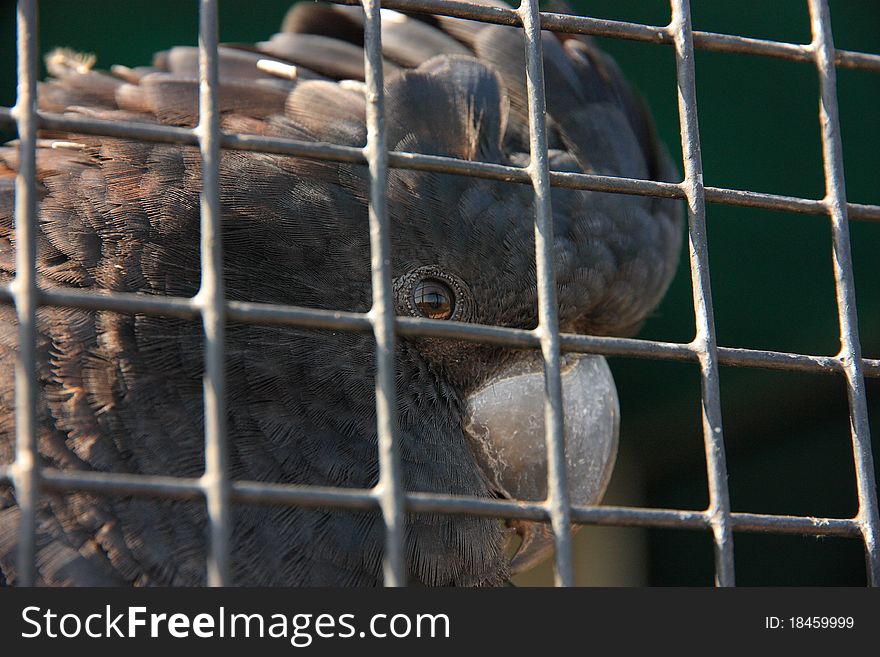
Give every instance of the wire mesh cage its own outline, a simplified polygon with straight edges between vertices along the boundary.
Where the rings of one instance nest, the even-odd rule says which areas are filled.
[[[445,0],[385,0],[384,9],[441,15],[523,28],[525,33],[531,162],[526,168],[387,150],[384,123],[380,1],[364,0],[368,141],[365,149],[220,131],[218,104],[218,12],[216,0],[199,2],[200,122],[192,128],[105,121],[38,112],[36,104],[39,52],[36,36],[37,0],[18,2],[18,96],[15,108],[0,108],[0,120],[16,128],[21,158],[15,193],[16,275],[13,283],[0,288],[0,302],[14,304],[19,326],[15,397],[17,440],[15,462],[0,469],[0,482],[13,487],[22,516],[18,533],[18,583],[34,583],[37,510],[42,494],[71,491],[203,501],[208,514],[207,582],[212,585],[230,584],[230,507],[235,504],[306,506],[380,510],[385,526],[384,582],[392,586],[406,584],[403,523],[408,512],[474,515],[549,522],[555,541],[555,583],[574,584],[571,524],[651,528],[685,528],[709,533],[713,542],[715,582],[720,586],[734,586],[734,532],[844,537],[863,544],[868,582],[880,584],[880,531],[865,379],[880,377],[880,360],[864,358],[859,333],[849,221],[880,221],[880,206],[848,202],[845,187],[836,72],[851,69],[880,74],[880,55],[835,48],[827,0],[808,0],[811,42],[802,44],[694,30],[688,0],[672,0],[670,22],[663,26],[539,11],[537,0],[525,0],[517,10]],[[37,447],[36,316],[40,305],[200,319],[204,330],[205,467],[203,476],[189,478],[41,468]],[[133,294],[38,288],[36,272],[37,213],[36,152],[39,129],[198,146],[202,164],[200,291],[193,298],[149,297]],[[224,328],[227,321],[372,333],[375,339],[376,391],[380,476],[374,489],[350,489],[232,480],[228,473],[224,361]],[[548,498],[543,504],[404,491],[396,434],[394,342],[397,336],[445,338],[540,350],[545,364],[548,471]],[[362,164],[371,172],[369,208],[373,307],[367,314],[228,300],[225,296],[220,245],[219,150],[229,149]],[[527,330],[395,316],[389,253],[390,241],[385,192],[389,167],[449,173],[532,186],[534,194],[539,327]],[[691,363],[699,369],[708,505],[702,510],[571,504],[566,475],[563,429],[561,359],[567,352]],[[693,340],[680,342],[560,333],[556,309],[550,188],[554,187],[683,200],[687,204],[689,259],[694,319]],[[675,183],[551,170],[548,157],[541,30],[642,42],[670,52],[674,58],[683,169],[683,180]],[[733,510],[730,499],[719,371],[721,366],[829,374],[845,381],[858,510],[852,517],[748,513]],[[706,204],[824,216],[830,223],[840,353],[825,355],[719,346],[709,274]],[[748,55],[813,65],[819,81],[819,117],[825,196],[817,199],[705,185],[697,113],[695,50]]]

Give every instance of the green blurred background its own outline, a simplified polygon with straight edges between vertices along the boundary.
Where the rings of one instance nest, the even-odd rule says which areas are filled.
[[[732,505],[735,511],[841,517],[854,516],[857,506],[845,386],[842,377],[722,368],[721,389]],[[829,221],[820,217],[711,205],[707,211],[714,304],[719,345],[830,355],[839,349]],[[810,64],[696,51],[697,93],[706,184],[812,198],[824,196],[816,71]],[[699,372],[696,365],[610,358],[621,400],[621,452],[607,503],[703,510],[709,504],[701,428]],[[44,0],[39,8],[41,53],[60,45],[97,54],[99,68],[148,63],[153,52],[175,45],[197,43],[197,3],[178,0]],[[713,583],[713,551],[709,533],[678,530],[643,530],[587,527],[578,536],[578,582],[590,584],[706,585]],[[743,585],[864,585],[864,553],[858,540],[735,534],[737,581]],[[880,75],[839,69],[838,78],[848,200],[880,205]],[[692,0],[694,29],[801,43],[810,41],[806,1],[795,0]],[[652,106],[662,138],[681,163],[673,51],[669,46],[600,39]],[[850,222],[863,355],[880,358],[880,284],[876,262],[880,251],[880,223]],[[276,31],[291,0],[223,0],[220,4],[221,40],[233,42],[259,41]],[[667,297],[644,327],[640,337],[688,343],[695,334],[690,279],[685,256]],[[873,0],[831,1],[835,43],[839,48],[880,53],[880,4]],[[660,25],[669,23],[669,4],[662,0],[579,0],[574,6],[585,15]],[[1,0],[0,8],[0,105],[15,103],[14,2]],[[880,435],[880,380],[867,381],[873,435]],[[519,579],[520,584],[550,583],[549,567]]]

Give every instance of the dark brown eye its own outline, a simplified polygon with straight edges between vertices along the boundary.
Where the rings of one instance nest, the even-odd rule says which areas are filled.
[[[412,269],[394,279],[395,310],[398,314],[412,317],[463,322],[474,321],[474,300],[469,288],[457,275],[437,265],[425,265]]]
[[[446,320],[453,316],[455,309],[455,299],[453,290],[445,283],[436,280],[424,279],[415,284],[413,288],[413,304],[422,316],[431,319]]]

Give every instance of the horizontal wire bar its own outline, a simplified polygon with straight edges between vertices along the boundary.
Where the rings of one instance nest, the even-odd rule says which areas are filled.
[[[38,291],[38,305],[195,319],[199,318],[199,308],[192,299],[177,297],[161,297],[123,292],[102,293],[71,288],[42,290]],[[370,332],[372,327],[367,315],[362,313],[250,302],[226,301],[227,320],[250,324],[288,326],[302,328]],[[518,348],[539,348],[539,337],[532,331],[505,327],[397,316],[395,323],[397,333],[402,336],[443,338]],[[697,355],[689,344],[640,339],[562,333],[561,349],[568,352],[697,363]],[[719,361],[722,365],[812,373],[837,374],[844,372],[842,362],[835,356],[820,356],[765,350],[724,347],[718,347]],[[880,359],[863,358],[864,375],[880,379]],[[12,303],[13,297],[8,285],[0,285],[0,303]]]
[[[812,536],[836,536],[854,538],[861,538],[860,522],[856,519],[847,519],[793,516],[785,516],[766,514],[740,513],[733,512],[730,517],[733,530],[741,532],[785,534]]]
[[[166,476],[88,471],[62,471],[47,468],[42,471],[42,490],[60,493],[86,492],[101,495],[117,495],[180,500],[204,501],[205,485],[201,479]],[[369,489],[331,487],[246,481],[232,481],[230,498],[233,503],[267,506],[298,506],[369,510],[379,510],[378,494]],[[542,502],[528,502],[432,493],[410,492],[404,495],[405,509],[411,513],[436,513],[538,521],[548,521],[549,515]],[[708,515],[703,511],[610,506],[592,507],[573,505],[571,519],[576,524],[629,527],[706,530],[710,528]],[[733,512],[730,517],[733,529],[740,532],[818,536],[861,537],[857,519],[810,517]],[[0,485],[12,485],[11,466],[0,466]]]
[[[673,39],[666,27],[648,25],[630,22],[564,14],[544,12],[540,14],[540,28],[562,33],[590,35],[666,45],[673,45]],[[711,51],[754,55],[791,61],[814,62],[810,44],[797,44],[718,33],[694,30],[693,43],[696,49]],[[500,25],[521,26],[518,15],[514,9],[457,2],[450,0],[383,0],[383,8],[461,18]],[[880,54],[838,50],[836,54],[835,63],[838,67],[880,72]],[[328,0],[336,4],[357,4],[357,0]]]
[[[116,138],[130,138],[159,143],[171,143],[198,146],[198,139],[193,129],[120,121],[111,121],[82,117],[39,112],[38,121],[41,128]],[[362,149],[333,144],[254,135],[221,133],[221,146],[226,149],[275,154],[312,159],[357,164],[367,164]],[[527,170],[520,167],[416,153],[391,151],[388,158],[389,167],[467,176],[524,184],[532,184]],[[676,183],[583,173],[550,171],[551,187],[580,190],[666,198],[685,198],[681,183]],[[827,216],[829,211],[823,200],[801,198],[753,191],[714,187],[705,187],[706,201],[717,204]],[[880,205],[846,203],[850,219],[866,221],[880,221]],[[10,126],[14,125],[10,107],[0,107],[0,123]]]
[[[715,204],[727,205],[741,207],[750,207],[778,211],[785,211],[802,214],[819,215],[828,216],[828,210],[824,200],[802,198],[759,192],[713,187],[704,187],[706,201]],[[880,221],[880,206],[854,203],[846,203],[849,218],[864,221]]]

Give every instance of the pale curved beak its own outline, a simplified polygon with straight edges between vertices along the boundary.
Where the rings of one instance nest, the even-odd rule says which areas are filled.
[[[544,501],[547,496],[547,453],[544,430],[544,385],[543,362],[538,354],[534,359],[514,363],[468,396],[465,430],[470,439],[479,464],[496,490],[506,498],[528,501]],[[619,403],[613,377],[603,356],[569,355],[563,359],[562,379],[565,447],[570,503],[577,505],[593,505],[601,500],[610,479],[617,451],[619,426]],[[554,542],[549,523],[511,520],[508,524],[521,538],[521,543],[510,564],[512,573],[522,572],[538,564],[552,553]]]

